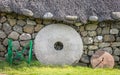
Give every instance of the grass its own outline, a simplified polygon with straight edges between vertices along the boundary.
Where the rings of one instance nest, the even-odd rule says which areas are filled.
[[[38,61],[34,60],[36,61],[32,61],[32,62],[29,66],[27,63],[23,62],[19,63],[19,65],[10,65],[6,62],[4,61],[0,61],[0,74],[13,75],[120,75],[120,70],[119,68],[109,69],[93,69],[89,67],[73,66],[65,66],[67,65],[63,66],[49,66],[41,65]]]

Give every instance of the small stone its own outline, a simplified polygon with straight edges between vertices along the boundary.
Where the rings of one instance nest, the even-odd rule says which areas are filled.
[[[46,12],[43,17],[45,19],[49,19],[53,18],[53,14],[50,12]]]
[[[117,56],[113,56],[115,61],[119,61],[119,57]]]
[[[74,21],[78,19],[78,17],[76,16],[75,16],[68,15],[64,17],[68,20],[70,20]]]
[[[113,47],[116,46],[120,47],[120,42],[114,42],[110,45]]]
[[[119,32],[119,30],[117,29],[111,29],[110,32],[110,34],[118,34]]]
[[[88,46],[85,45],[83,46],[84,50],[87,50]]]
[[[80,32],[83,32],[85,30],[84,27],[85,26],[80,26]]]
[[[93,39],[90,37],[85,37],[84,39],[83,37],[84,44],[92,44],[93,43]]]
[[[89,21],[98,21],[98,17],[96,16],[90,16],[89,19]]]
[[[75,26],[81,26],[83,24],[81,23],[77,22],[79,23],[75,23]]]
[[[34,39],[36,37],[37,33],[33,33],[32,35],[32,39]]]
[[[4,17],[4,16],[0,18],[0,23],[3,23],[7,20],[6,17]]]
[[[94,45],[90,45],[92,46],[88,46],[89,51],[90,50],[94,50],[98,49],[98,47]]]
[[[33,12],[31,10],[27,9],[21,9],[22,14],[26,15],[27,16],[33,16]]]
[[[109,34],[110,28],[111,27],[104,27],[102,31],[102,34]]]
[[[113,19],[120,19],[120,12],[112,12],[112,15]]]
[[[8,38],[5,38],[4,42],[3,40],[3,45],[6,46],[8,45]]]
[[[20,41],[20,45],[23,46],[27,46],[25,45],[29,44],[29,41]]]
[[[21,20],[27,19],[26,18],[26,16],[22,15],[18,15],[18,19]]]
[[[112,54],[112,48],[110,47],[106,47],[101,50],[103,50],[111,54]]]
[[[24,33],[20,35],[20,40],[30,40],[31,39],[31,35],[26,33]]]
[[[48,19],[50,20],[47,19],[44,19],[43,22],[44,25],[48,25],[52,23],[52,20]]]
[[[86,25],[86,30],[96,30],[97,29],[97,25],[93,24],[88,24],[90,25]]]
[[[25,31],[23,32],[29,33],[33,33],[34,31],[34,26],[29,25],[25,25],[27,26],[24,26],[23,30]]]
[[[12,26],[16,25],[16,19],[8,19],[9,24]]]
[[[0,30],[2,28],[2,24],[0,22]]]
[[[43,25],[39,24],[37,24],[36,28],[35,26],[35,30],[36,32],[40,31],[41,28],[43,28]]]
[[[6,50],[5,46],[4,46],[0,44],[0,53],[2,51],[6,51]]]
[[[13,41],[13,51],[14,49],[14,48],[18,50],[19,48],[20,50],[20,45],[18,41]]]
[[[11,27],[8,23],[4,23],[3,25],[3,29],[6,34],[10,34],[8,33],[12,32],[12,28]]]
[[[87,31],[84,31],[82,32],[81,33],[82,36],[87,36],[88,32],[87,34]]]
[[[99,43],[99,47],[101,48],[110,46],[110,43]]]
[[[38,18],[34,20],[37,22],[35,23],[41,24],[42,22],[42,20]]]
[[[81,60],[81,62],[85,63],[89,63],[90,61],[88,60],[90,60],[89,56],[85,55],[83,55],[80,60]]]
[[[116,48],[114,51],[114,55],[120,55],[120,49]]]
[[[96,33],[97,31],[97,33],[99,36],[102,32],[102,28],[97,28]]]
[[[27,19],[27,25],[34,25],[32,26],[36,25],[36,22],[32,20]]]
[[[17,32],[14,31],[12,32],[8,35],[8,39],[9,38],[16,40],[18,39],[19,35]]]
[[[94,42],[102,42],[103,38],[103,36],[97,36],[94,38]]]
[[[19,33],[23,33],[22,27],[18,25],[17,25],[13,27],[13,30]]]
[[[88,54],[90,56],[92,56],[94,53],[94,51],[89,51]]]
[[[0,38],[4,39],[6,36],[6,34],[2,31],[0,29]]]
[[[27,23],[23,20],[18,20],[17,23],[17,25],[23,26]]]
[[[96,31],[88,31],[88,35],[91,36],[96,36]]]
[[[107,42],[111,42],[115,41],[115,37],[112,35],[105,35],[104,37],[104,41]]]
[[[117,37],[116,41],[120,42],[120,37]]]

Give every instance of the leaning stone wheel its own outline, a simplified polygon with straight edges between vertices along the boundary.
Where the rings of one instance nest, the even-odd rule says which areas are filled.
[[[40,31],[38,33],[35,39],[34,50],[35,50],[35,54],[38,60],[42,63],[48,65],[48,64],[51,65],[62,65],[66,64],[69,65],[74,64],[78,62],[82,54],[83,50],[83,45],[82,40],[79,34],[71,27],[66,25],[60,24],[51,24],[53,25],[49,25],[45,27]]]

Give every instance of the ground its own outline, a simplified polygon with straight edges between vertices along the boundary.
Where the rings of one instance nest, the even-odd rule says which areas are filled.
[[[117,67],[113,69],[93,69],[90,67],[73,66],[66,66],[68,65],[62,66],[52,66],[48,65],[50,66],[41,65],[38,61],[35,60],[30,63],[32,64],[28,64],[25,62],[16,63],[12,65],[10,65],[6,62],[4,61],[0,61],[0,75],[120,75],[120,68],[118,67]]]

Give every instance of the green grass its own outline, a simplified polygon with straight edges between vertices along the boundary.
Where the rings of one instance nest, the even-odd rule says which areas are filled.
[[[93,69],[89,67],[73,66],[48,66],[42,65],[37,61],[32,61],[32,62],[29,66],[27,63],[23,62],[19,63],[19,65],[10,65],[6,62],[4,61],[0,61],[0,74],[13,75],[120,75],[120,70],[119,68],[109,69]]]

